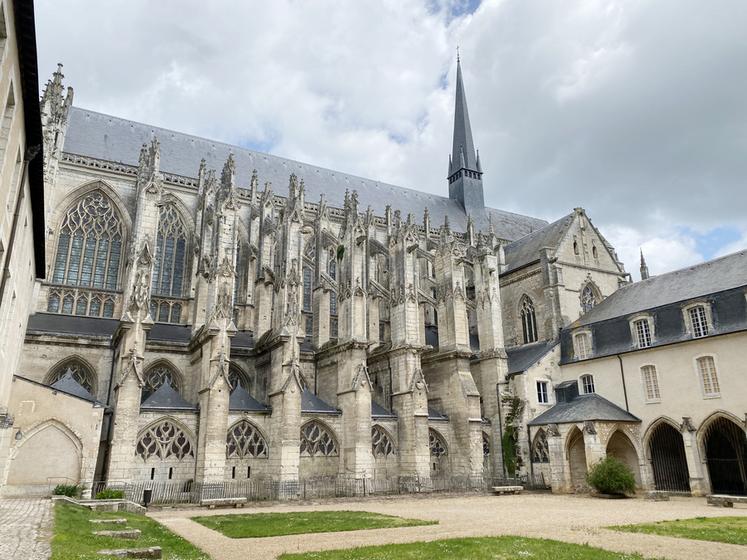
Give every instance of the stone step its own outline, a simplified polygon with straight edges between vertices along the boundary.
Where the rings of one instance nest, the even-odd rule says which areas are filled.
[[[94,531],[93,534],[97,536],[117,538],[128,539],[138,539],[142,532],[138,529],[123,529],[121,530],[106,530]]]
[[[113,518],[111,519],[90,519],[89,522],[96,524],[126,524],[128,519],[122,518]]]
[[[96,553],[103,556],[112,556],[122,558],[134,558],[157,559],[162,558],[162,551],[161,547],[156,546],[152,547],[133,549],[118,549],[100,550]]]

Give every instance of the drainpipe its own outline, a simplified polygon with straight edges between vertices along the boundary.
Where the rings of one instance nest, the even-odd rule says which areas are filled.
[[[629,413],[629,405],[627,391],[625,378],[624,371],[623,362],[620,354],[616,354],[618,359],[620,367],[620,373],[622,384],[624,395],[625,404],[625,408]]]

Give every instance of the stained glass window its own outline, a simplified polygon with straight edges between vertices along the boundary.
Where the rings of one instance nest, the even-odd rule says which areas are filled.
[[[536,318],[534,306],[532,301],[526,294],[522,299],[520,309],[521,320],[522,324],[523,338],[524,343],[529,343],[536,342],[538,338],[537,331]]]
[[[52,277],[53,283],[113,290],[117,288],[121,256],[123,231],[122,220],[110,199],[100,191],[92,191],[81,198],[68,210],[60,225],[57,250],[54,262]],[[63,313],[72,313],[72,302],[67,307],[63,306]]]
[[[186,229],[179,213],[174,204],[167,204],[161,207],[159,218],[159,225],[152,282],[152,291],[154,295],[182,297],[186,262],[186,246],[187,240]]]

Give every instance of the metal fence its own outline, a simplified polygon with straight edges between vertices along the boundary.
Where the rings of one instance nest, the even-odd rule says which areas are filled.
[[[361,497],[373,495],[391,495],[442,492],[489,492],[493,486],[520,485],[530,489],[544,489],[549,487],[543,479],[531,480],[526,477],[513,479],[484,477],[432,477],[422,478],[415,476],[379,478],[358,478],[342,475],[291,481],[278,481],[265,478],[259,478],[242,481],[229,481],[215,483],[142,481],[134,482],[95,482],[92,486],[92,496],[105,489],[121,490],[125,498],[137,503],[144,503],[147,490],[150,494],[150,503],[156,505],[197,504],[209,499],[245,498],[248,502],[276,500],[303,500],[342,497]]]

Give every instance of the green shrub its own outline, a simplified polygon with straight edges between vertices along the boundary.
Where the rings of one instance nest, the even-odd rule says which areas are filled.
[[[611,456],[607,456],[592,467],[587,476],[587,483],[600,493],[615,495],[624,495],[633,493],[635,489],[635,480],[634,475],[628,466]]]
[[[124,491],[115,489],[105,489],[95,494],[95,499],[99,500],[118,499],[124,499]]]
[[[79,485],[60,484],[55,487],[53,491],[53,495],[61,495],[70,497],[75,498],[79,496],[81,489]]]

